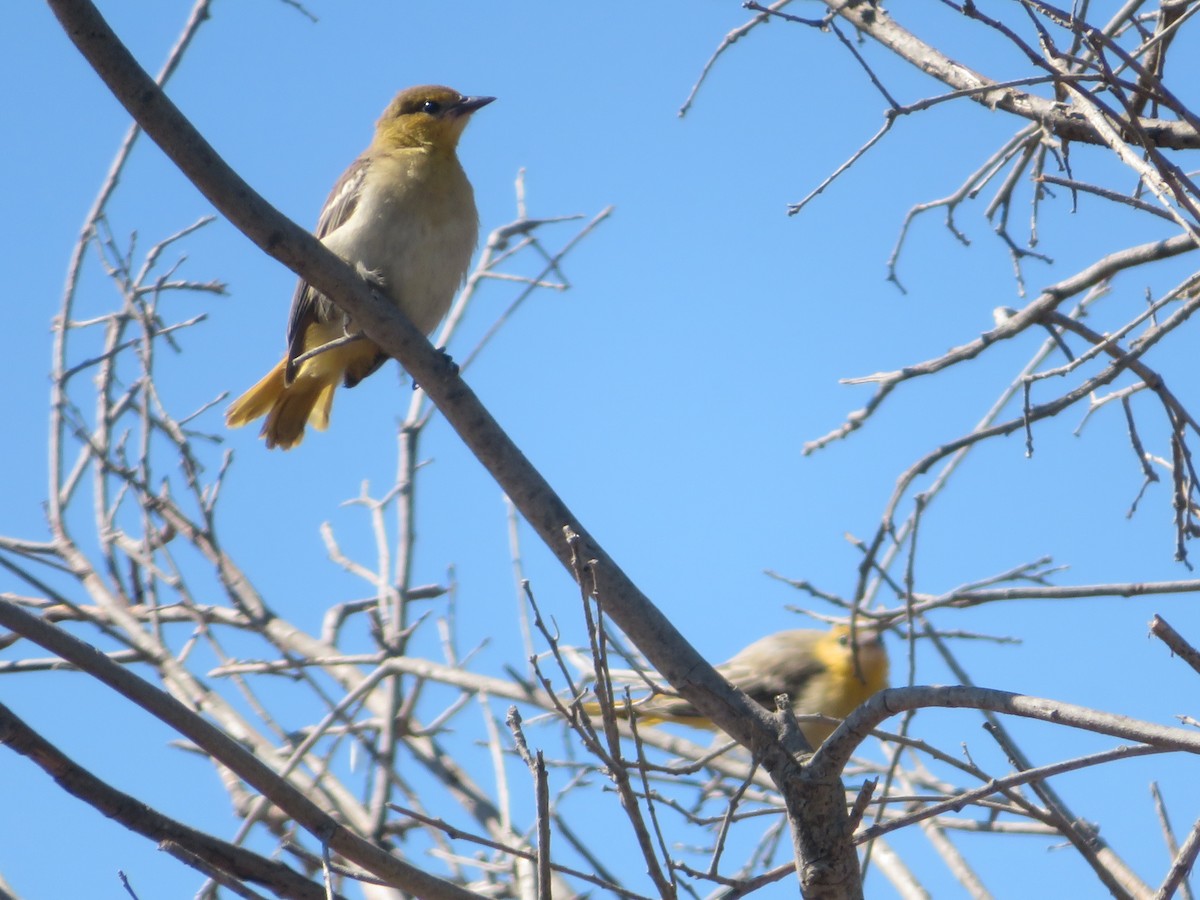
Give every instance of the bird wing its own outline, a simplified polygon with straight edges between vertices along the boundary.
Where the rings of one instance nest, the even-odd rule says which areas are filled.
[[[737,686],[752,699],[771,711],[775,711],[775,697],[786,692],[794,705],[801,699],[803,686],[822,671],[822,665],[816,660],[807,660],[798,666],[793,659],[790,668],[782,671],[778,668],[740,665],[736,659],[716,668],[726,679]]]
[[[332,304],[302,279],[297,284],[291,306],[287,328],[288,353],[285,379],[290,383],[296,374],[294,360],[304,352],[305,333],[309,325],[329,317]],[[314,233],[318,239],[322,239],[345,223],[353,214],[358,204],[369,163],[368,159],[359,157],[342,175],[331,191],[323,207]]]
[[[770,635],[748,646],[726,662],[715,667],[717,672],[765,708],[774,711],[776,695],[788,693],[794,705],[802,698],[804,687],[823,670],[822,663],[812,655],[813,646],[825,635],[822,631],[792,630]],[[644,707],[646,714],[672,719],[692,719],[700,715],[687,699],[652,698]]]

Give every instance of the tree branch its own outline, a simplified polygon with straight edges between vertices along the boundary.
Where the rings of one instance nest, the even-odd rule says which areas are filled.
[[[278,213],[221,159],[141,68],[88,0],[47,0],[70,38],[126,109],[200,191],[251,240],[345,310],[374,342],[402,363],[568,571],[578,562],[586,573],[590,591],[602,600],[604,609],[667,680],[701,712],[761,759],[781,790],[789,810],[803,817],[805,809],[844,809],[844,792],[836,777],[810,783],[812,790],[825,796],[820,803],[797,776],[797,761],[785,750],[775,718],[720,677],[590,535],[499,426],[443,355],[439,354],[407,318],[313,236]],[[799,862],[806,893],[833,873],[835,891],[844,891],[846,871],[857,873],[857,862],[848,839],[811,847],[820,865]],[[306,825],[324,838],[329,827],[350,852],[334,847],[367,868],[362,859],[382,854],[377,848],[362,845],[318,810],[305,808],[300,798],[288,798]],[[389,870],[398,878],[423,878],[444,891],[460,889],[406,866]],[[271,785],[276,777],[254,759],[256,786]]]
[[[879,4],[857,0],[824,0],[831,10],[882,45],[924,72],[990,110],[1000,110],[1037,123],[1061,139],[1097,145],[1108,145],[1106,141],[1088,121],[1067,105],[1010,87],[997,87],[997,82],[957,62],[901,26]],[[1133,124],[1127,119],[1118,119],[1114,124],[1123,140],[1166,149],[1200,149],[1200,135],[1190,123],[1156,118],[1138,118]]]
[[[219,870],[238,879],[268,885],[281,896],[306,900],[321,900],[327,896],[323,888],[278,861],[269,859],[187,826],[157,811],[107,784],[69,758],[38,734],[5,706],[0,703],[0,742],[28,758],[41,768],[65,790],[128,829],[159,842],[170,841],[178,844]]]

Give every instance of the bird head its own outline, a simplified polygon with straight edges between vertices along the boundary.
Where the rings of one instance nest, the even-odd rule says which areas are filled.
[[[868,626],[860,625],[852,638],[849,626],[839,625],[831,629],[826,640],[821,642],[817,651],[829,669],[842,672],[862,685],[861,692],[865,697],[887,686],[889,667],[889,659],[880,632]]]
[[[398,93],[385,110],[377,124],[375,142],[387,148],[410,147],[426,147],[453,152],[472,113],[493,101],[495,97],[483,96],[465,96],[445,86],[428,85],[408,88]]]

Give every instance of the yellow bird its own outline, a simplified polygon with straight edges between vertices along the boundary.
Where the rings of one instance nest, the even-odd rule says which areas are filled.
[[[473,191],[455,152],[470,116],[495,98],[465,96],[445,86],[420,86],[400,91],[378,120],[372,142],[338,180],[324,206],[315,233],[325,245],[381,287],[423,333],[430,334],[447,311],[466,274],[478,237],[478,220]],[[302,440],[306,423],[322,431],[328,426],[334,391],[340,381],[349,389],[377,370],[388,357],[377,345],[363,337],[297,362],[298,358],[337,339],[356,333],[355,323],[332,302],[300,280],[294,295],[287,328],[287,352],[284,359],[226,410],[226,424],[233,429],[266,415],[261,433],[268,447],[292,448]]]
[[[889,659],[880,635],[872,629],[858,628],[856,644],[851,641],[849,627],[839,625],[828,631],[803,629],[781,631],[757,640],[714,669],[766,709],[775,711],[775,696],[787,692],[797,715],[819,714],[840,720],[888,684]],[[685,700],[675,695],[657,694],[633,703],[633,710],[641,723],[671,722],[712,729],[714,725]],[[799,724],[811,747],[815,748],[833,732],[836,724],[814,721]],[[620,718],[629,717],[625,705],[618,700],[615,711]],[[599,713],[599,706],[593,703],[584,706],[591,715]]]

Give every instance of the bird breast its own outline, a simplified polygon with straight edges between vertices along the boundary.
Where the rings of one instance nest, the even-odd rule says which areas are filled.
[[[455,157],[431,158],[428,153],[404,160],[386,159],[374,161],[373,166],[414,165],[435,165],[438,169],[433,177],[397,179],[381,171],[370,172],[356,208],[347,220],[324,238],[324,243],[338,255],[366,270],[424,334],[430,333],[445,314],[468,269],[478,234],[478,220],[471,187]],[[404,185],[400,188],[378,188],[382,185]]]

